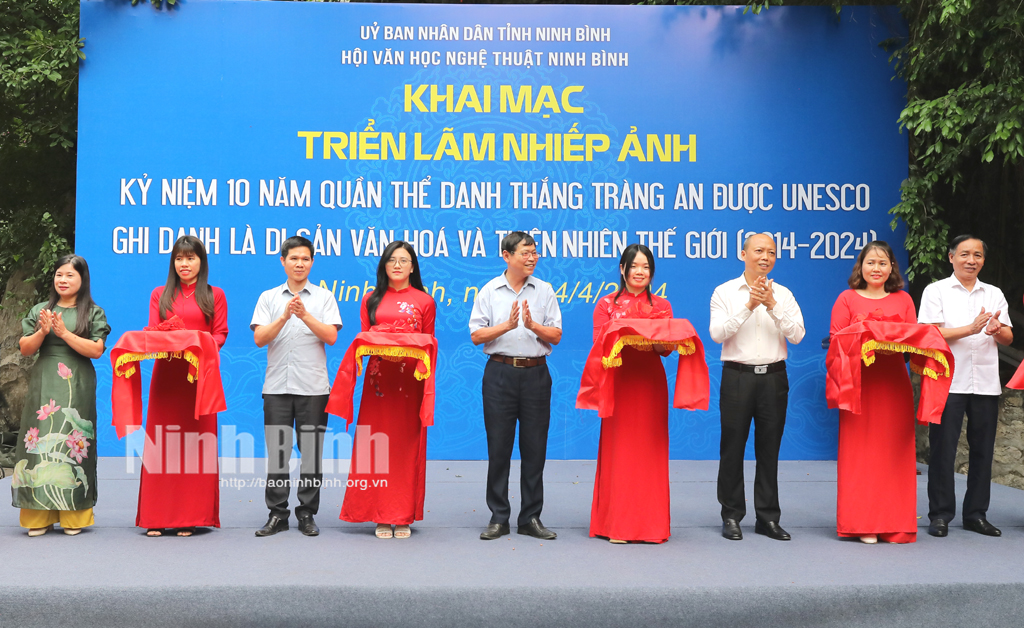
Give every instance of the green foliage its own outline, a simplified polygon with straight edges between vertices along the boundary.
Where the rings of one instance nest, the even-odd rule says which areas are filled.
[[[77,121],[77,62],[85,56],[82,50],[85,41],[79,38],[78,2],[73,0],[0,0],[0,142],[5,145],[12,141],[24,147],[43,140],[50,145],[69,149],[75,145]]]
[[[761,10],[767,8],[771,5],[782,5],[782,0],[749,0],[746,5],[743,12],[745,15],[748,11],[752,11],[755,15],[760,14]]]
[[[35,281],[46,278],[53,272],[57,259],[72,249],[65,234],[73,231],[73,224],[62,224],[48,212],[39,213],[30,210],[18,212],[11,220],[0,222],[0,241],[10,244],[0,249],[0,266],[7,276],[16,269],[28,263],[35,270],[29,279]]]
[[[79,38],[79,5],[77,0],[0,0],[0,174],[0,286],[4,285],[15,269],[27,266],[32,270],[32,280],[49,275],[56,259],[71,248],[74,227],[75,151],[77,140],[77,111],[78,61],[85,58],[83,40]]]
[[[908,233],[905,245],[910,255],[909,276],[937,276],[944,268],[948,229],[935,198],[938,186],[949,186],[954,194],[964,181],[964,173],[997,159],[1007,164],[1016,164],[1024,154],[1024,10],[1020,2],[961,0],[942,0],[935,2],[901,1],[901,8],[909,26],[909,40],[891,55],[898,74],[908,82],[908,102],[899,120],[910,135],[911,169],[901,189],[901,201],[890,213],[907,224]]]

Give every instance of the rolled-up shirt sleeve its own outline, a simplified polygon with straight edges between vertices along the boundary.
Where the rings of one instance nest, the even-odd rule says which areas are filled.
[[[322,323],[335,326],[338,330],[344,326],[340,314],[340,310],[332,293],[325,290],[323,296],[322,310],[323,314],[323,318]]]
[[[554,327],[562,330],[562,316],[560,310],[559,303],[554,291],[550,284],[545,284],[547,290],[544,290],[545,302],[544,306],[545,316],[542,325],[546,327]]]
[[[753,312],[744,306],[738,309],[734,314],[730,314],[729,302],[720,285],[713,293],[710,308],[710,334],[715,343],[723,343],[735,334]]]
[[[250,329],[254,331],[259,326],[268,325],[273,321],[274,317],[271,311],[271,307],[272,295],[265,292],[260,296],[254,309],[252,320],[251,318]]]
[[[478,330],[493,326],[491,319],[489,289],[485,286],[477,295],[474,301],[471,316],[469,323],[469,330],[471,334]]]

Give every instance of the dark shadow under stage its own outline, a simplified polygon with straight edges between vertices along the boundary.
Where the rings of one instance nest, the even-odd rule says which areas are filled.
[[[717,461],[672,461],[672,538],[663,545],[615,545],[588,536],[594,461],[549,461],[543,522],[560,536],[549,543],[516,534],[489,543],[477,539],[489,516],[484,503],[485,462],[429,461],[425,520],[414,525],[412,539],[375,539],[372,524],[349,524],[338,520],[345,475],[328,475],[319,516],[320,537],[305,538],[295,529],[260,540],[252,533],[267,520],[261,489],[262,461],[255,461],[255,473],[222,474],[221,528],[186,538],[148,538],[134,526],[138,479],[126,470],[125,458],[101,458],[97,525],[72,538],[55,531],[39,538],[27,538],[14,508],[0,507],[0,626],[445,626],[733,626],[1020,626],[1024,616],[1024,491],[994,485],[989,519],[1003,530],[1002,538],[988,538],[953,525],[944,540],[927,536],[925,477],[919,477],[919,535],[917,544],[872,546],[835,537],[835,462],[782,462],[780,472],[783,525],[794,537],[789,543],[754,535],[752,512],[744,522],[744,541],[734,542],[721,538],[715,484]],[[958,496],[964,492],[964,476],[958,476]],[[0,482],[5,494],[10,478]]]

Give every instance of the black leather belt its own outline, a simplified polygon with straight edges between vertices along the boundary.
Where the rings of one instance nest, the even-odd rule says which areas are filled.
[[[723,367],[743,372],[758,374],[768,374],[786,370],[785,360],[770,364],[764,365],[749,365],[736,362],[728,361],[723,362]]]
[[[513,357],[501,355],[490,355],[489,359],[495,361],[510,365],[517,368],[522,368],[533,367],[546,364],[546,357],[544,356],[527,358],[521,357]]]

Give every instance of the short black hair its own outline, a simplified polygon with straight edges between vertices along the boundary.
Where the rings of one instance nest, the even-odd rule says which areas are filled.
[[[293,236],[286,239],[283,243],[281,249],[281,257],[285,259],[292,248],[306,247],[309,250],[311,258],[314,257],[314,248],[312,242],[307,238],[300,236]]]
[[[988,246],[982,239],[970,234],[963,234],[956,237],[951,241],[948,253],[950,255],[954,255],[958,249],[959,245],[968,240],[977,240],[981,242],[983,247],[983,254],[987,259],[988,253]]]
[[[508,251],[510,254],[514,254],[520,242],[526,246],[537,246],[534,238],[528,233],[520,231],[514,231],[505,236],[501,242],[501,248],[502,252]]]

